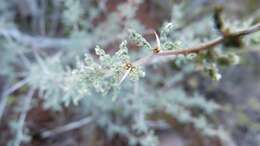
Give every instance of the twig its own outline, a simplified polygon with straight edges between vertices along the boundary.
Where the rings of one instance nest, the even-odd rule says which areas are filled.
[[[157,54],[154,55],[158,56],[165,56],[178,55],[182,54],[186,55],[187,54],[194,53],[205,50],[209,49],[216,46],[217,45],[223,42],[224,38],[222,37],[220,37],[216,39],[205,43],[203,43],[197,46],[189,48],[182,49],[178,50],[170,51],[163,51]]]
[[[7,104],[7,97],[6,96],[2,96],[2,99],[0,105],[0,122],[1,124],[1,120],[5,110],[5,108]]]
[[[45,131],[42,133],[41,132],[41,137],[44,138],[48,138],[62,133],[76,129],[88,124],[92,121],[92,118],[90,117],[86,117],[78,121],[73,122],[63,126],[55,128],[56,129]]]
[[[7,95],[6,97],[4,91],[1,95],[0,108],[0,122],[1,124],[1,120],[5,110],[5,108],[7,104]],[[5,85],[4,89],[5,89],[7,85]]]
[[[51,20],[52,20],[50,23],[50,29],[49,34],[52,36],[54,36],[56,33],[58,29],[59,21],[60,16],[61,18],[61,8],[62,4],[61,1],[51,1],[52,4],[54,8],[53,12],[51,16]]]
[[[40,12],[39,16],[40,14],[39,19],[39,31],[41,35],[45,35],[46,33],[46,21],[45,17],[46,18],[45,14],[46,12],[45,13],[48,3],[48,1],[44,0],[46,1],[39,1],[40,3]]]
[[[23,139],[23,129],[25,122],[27,114],[30,108],[31,101],[33,96],[34,91],[32,88],[28,93],[25,99],[24,98],[24,102],[20,117],[19,116],[18,127],[16,134],[16,137],[14,141],[14,145],[12,146],[20,146],[21,143]]]
[[[23,86],[27,83],[28,83],[28,79],[26,79],[28,78],[24,79],[18,82],[9,88],[4,91],[2,95],[2,99],[0,105],[0,121],[1,121],[6,105],[7,101],[7,97],[15,91],[17,90]]]
[[[239,36],[243,36],[259,31],[260,29],[260,23],[259,23],[255,25],[250,27],[251,28],[246,29],[233,33],[233,35],[237,36],[241,37]]]
[[[64,48],[64,47],[69,45],[70,41],[69,39],[65,38],[56,38],[40,36],[32,36],[21,32],[17,29],[13,28],[15,29],[8,29],[0,30],[0,36],[8,37],[11,38],[16,41],[24,45],[31,47],[39,48],[43,49],[54,48]]]
[[[29,35],[25,33],[19,32],[21,31],[15,28],[11,28],[13,29],[0,29],[0,36],[6,37],[11,39],[28,47],[46,50],[55,48],[56,49],[62,49],[67,47],[70,46],[73,40],[69,38],[58,38],[43,36],[36,35],[36,36]],[[84,47],[89,48],[90,48],[96,45],[95,43],[98,42],[100,46],[105,46],[109,44],[117,41],[121,41],[123,38],[127,37],[127,33],[121,33],[113,37],[105,40],[101,40],[100,42],[100,38],[94,39],[86,46]],[[153,31],[152,30],[148,30],[143,32],[142,31],[142,35],[148,35],[153,33]]]
[[[28,83],[29,79],[28,81],[28,78],[26,78],[18,82],[4,92],[3,96],[8,96],[13,93],[13,92],[17,90],[23,86]]]
[[[187,54],[194,53],[198,53],[198,52],[210,49],[224,42],[225,38],[230,37],[228,36],[236,37],[240,37],[245,36],[258,31],[260,30],[260,23],[257,24],[246,29],[231,33],[227,36],[221,36],[215,39],[205,43],[199,44],[198,46],[187,48],[177,50],[167,51],[161,51],[161,52],[150,55],[149,55],[138,60],[133,63],[139,65],[144,65],[149,64],[150,60],[154,58],[154,57],[167,56],[174,56],[182,54],[186,55]]]

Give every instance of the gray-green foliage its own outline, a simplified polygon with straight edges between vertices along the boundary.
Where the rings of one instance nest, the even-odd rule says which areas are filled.
[[[113,55],[106,54],[105,51],[98,46],[95,49],[96,54],[98,55],[99,59],[98,61],[94,61],[92,57],[86,54],[84,61],[78,61],[76,68],[71,71],[65,78],[65,86],[64,84],[65,89],[69,94],[66,98],[65,102],[70,102],[70,98],[75,104],[81,99],[91,94],[93,89],[98,93],[99,93],[103,96],[107,95],[111,90],[117,90],[120,86],[120,81],[124,74],[127,70],[123,66],[130,62],[128,54],[128,49],[126,46],[126,40],[120,45],[120,49]],[[136,69],[130,71],[129,75],[130,79],[137,80],[141,76],[143,76],[143,72],[138,68],[134,68]],[[113,95],[116,96],[118,95]]]
[[[143,36],[135,31],[136,30],[129,30],[130,34],[129,38],[139,47],[146,49],[152,49],[151,45],[149,44],[145,38],[143,38]]]
[[[79,0],[65,0],[64,3],[65,9],[66,9],[63,14],[66,25],[70,26],[76,29],[77,28],[82,16],[83,16],[83,8],[82,8]]]
[[[85,55],[84,60],[78,59],[75,67],[64,72],[63,68],[60,66],[59,59],[55,57],[51,59],[49,58],[46,62],[37,56],[40,68],[31,68],[30,82],[34,88],[38,88],[44,94],[41,96],[46,97],[45,101],[46,107],[50,107],[56,109],[60,108],[60,105],[64,104],[68,106],[72,103],[77,104],[80,102],[84,111],[90,115],[96,122],[97,126],[106,129],[107,134],[111,136],[115,134],[119,134],[128,138],[129,144],[134,145],[140,143],[143,145],[155,145],[156,137],[154,134],[153,127],[149,124],[153,120],[149,120],[149,116],[158,111],[169,114],[176,118],[181,123],[193,123],[193,125],[207,135],[218,136],[218,132],[216,131],[214,126],[208,123],[205,116],[201,114],[194,116],[190,110],[194,108],[199,108],[209,115],[215,112],[219,107],[216,103],[207,101],[196,94],[195,97],[188,97],[181,89],[177,88],[173,90],[165,91],[156,90],[152,91],[153,85],[146,85],[144,81],[139,81],[139,77],[144,77],[144,73],[139,66],[130,66],[128,69],[126,65],[133,65],[128,53],[127,42],[123,41],[119,47],[118,51],[111,55],[108,54],[98,46],[94,49],[98,59],[93,58],[89,53]],[[145,46],[151,46],[139,33],[131,31],[130,39],[138,44],[138,46],[148,50]],[[189,56],[182,56],[184,60],[189,59]],[[38,69],[42,71],[42,74],[37,73]],[[116,122],[112,115],[116,115]],[[40,77],[39,79],[31,78],[33,77]],[[142,139],[147,137],[147,141]],[[123,77],[126,81],[122,82]],[[162,119],[162,121],[167,122]],[[142,136],[137,136],[141,134]]]
[[[41,96],[44,100],[44,107],[47,108],[52,108],[56,110],[60,109],[61,107],[62,102],[61,98],[63,94],[62,89],[64,85],[63,81],[64,79],[65,73],[66,73],[60,61],[60,55],[56,55],[51,57],[48,57],[48,59],[44,59],[42,58],[38,55],[36,55],[37,61],[36,63],[32,64],[31,65],[29,69],[27,77],[29,81],[29,85],[34,88],[39,90],[39,96]]]
[[[213,115],[221,106],[212,101],[207,100],[196,92],[191,95],[187,95],[181,87],[174,86],[178,81],[185,80],[185,74],[192,73],[197,66],[202,67],[213,79],[218,80],[221,78],[218,67],[222,65],[229,65],[238,63],[238,56],[232,52],[234,48],[228,48],[228,52],[224,46],[217,47],[213,52],[208,51],[198,54],[178,55],[163,61],[159,60],[148,67],[134,64],[135,60],[153,53],[152,50],[155,46],[145,39],[142,34],[146,29],[135,17],[136,12],[142,1],[136,1],[134,6],[127,3],[122,3],[116,11],[107,15],[107,19],[93,27],[92,21],[102,10],[91,5],[91,2],[83,1],[89,4],[89,8],[85,8],[82,1],[76,0],[65,0],[63,9],[61,22],[69,35],[64,38],[67,45],[62,45],[49,55],[45,55],[48,51],[45,52],[44,48],[36,48],[26,44],[32,40],[28,39],[24,42],[18,41],[7,35],[2,30],[9,30],[6,24],[2,26],[2,20],[7,17],[0,15],[0,45],[1,49],[0,60],[0,67],[5,69],[0,71],[0,74],[12,78],[12,81],[22,77],[28,79],[28,87],[37,89],[39,97],[43,99],[43,104],[45,108],[55,110],[62,110],[63,105],[69,106],[78,105],[84,115],[88,114],[95,122],[95,126],[104,129],[107,135],[113,137],[116,133],[126,137],[130,145],[140,144],[143,146],[157,145],[158,138],[154,131],[154,123],[158,122],[167,125],[167,120],[163,118],[155,121],[150,117],[157,112],[170,115],[180,123],[187,124],[191,124],[205,135],[212,136],[218,136],[224,140],[225,134],[221,128],[209,122],[207,118]],[[182,28],[185,23],[184,12],[185,5],[173,7],[172,23],[165,23],[160,30],[159,42],[161,51],[172,50],[177,50],[188,46],[192,46],[216,37],[219,33],[214,29],[211,16],[206,16],[203,20],[192,23],[184,28]],[[116,40],[121,40],[120,48],[114,53],[108,53],[108,50],[101,48]],[[163,62],[173,60],[176,65],[182,69],[179,73],[174,74],[172,71],[167,70],[168,64]],[[127,38],[127,34],[130,42],[135,43],[141,50],[137,56],[128,49]],[[259,43],[259,33],[254,37],[248,39],[248,42]],[[23,66],[21,70],[22,74],[18,76],[15,65]],[[20,33],[11,33],[17,38],[22,37]],[[0,10],[5,12],[4,5],[0,5]],[[193,109],[199,109],[200,113],[195,113]],[[124,27],[120,26],[124,17]],[[17,30],[15,25],[11,25],[11,28]],[[91,53],[93,46],[95,54]],[[4,0],[0,3],[7,4]],[[25,65],[21,65],[21,59]],[[159,82],[164,85],[158,86]],[[128,28],[131,32],[126,32]]]

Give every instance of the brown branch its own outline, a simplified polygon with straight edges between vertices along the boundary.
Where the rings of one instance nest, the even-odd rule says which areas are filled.
[[[149,61],[155,57],[166,56],[174,56],[182,54],[185,55],[192,53],[196,53],[213,48],[214,47],[223,43],[227,37],[228,38],[229,36],[236,37],[242,37],[258,31],[260,30],[260,23],[257,24],[246,29],[235,32],[232,32],[225,36],[221,36],[215,39],[208,42],[202,43],[197,46],[188,48],[183,48],[185,49],[166,51],[162,51],[158,53],[141,58],[133,63],[135,64],[133,65],[144,65],[149,64]]]
[[[223,42],[224,38],[225,37],[218,37],[218,38],[208,42],[200,44],[200,45],[194,47],[177,50],[171,51],[166,51],[158,52],[160,53],[154,55],[158,56],[162,56],[177,55],[184,54],[184,55],[192,53],[196,53],[201,51],[209,49],[216,46],[217,45]]]

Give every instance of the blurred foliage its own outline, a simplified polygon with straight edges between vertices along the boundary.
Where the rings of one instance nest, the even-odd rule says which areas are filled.
[[[170,10],[171,19],[161,22],[162,28],[157,28],[159,36],[155,33],[156,42],[146,38],[152,32],[138,18],[137,12],[147,2],[143,0],[134,0],[121,2],[114,10],[110,10],[105,7],[107,1],[83,0],[37,0],[33,1],[27,0],[14,0],[10,1],[0,0],[0,47],[1,51],[0,58],[0,74],[7,82],[7,86],[12,88],[13,83],[22,80],[26,81],[25,90],[36,89],[34,101],[42,104],[45,110],[61,111],[68,107],[78,106],[82,115],[88,115],[94,122],[94,128],[92,132],[100,128],[105,131],[106,136],[112,139],[118,134],[126,139],[129,145],[138,145],[147,146],[158,145],[158,137],[156,130],[157,122],[163,123],[169,129],[175,127],[164,117],[154,121],[151,117],[155,112],[169,115],[179,123],[186,125],[190,124],[203,135],[218,138],[224,142],[229,142],[230,138],[222,124],[212,120],[216,112],[221,109],[221,105],[206,99],[196,91],[187,93],[179,83],[186,79],[186,75],[191,74],[195,71],[200,71],[215,80],[220,80],[222,76],[220,72],[222,66],[228,67],[239,63],[240,59],[235,50],[244,46],[259,45],[259,32],[245,39],[237,38],[228,38],[224,44],[213,49],[195,54],[181,54],[172,57],[152,60],[148,65],[138,65],[135,61],[145,56],[155,54],[161,51],[178,50],[182,48],[195,46],[200,43],[205,42],[224,34],[250,27],[255,22],[251,19],[246,19],[242,21],[227,20],[222,13],[198,7],[207,1],[188,1],[178,4],[174,3]],[[11,120],[11,127],[13,135],[20,130],[28,143],[30,136],[27,128],[22,126],[16,129],[17,120]],[[250,124],[255,129],[259,128],[259,124],[252,124],[250,119],[242,112],[238,114],[240,124]],[[19,88],[19,93],[8,95],[2,95],[9,97],[8,105],[16,103],[12,100],[20,99],[25,91]],[[197,19],[193,18],[203,13],[203,17]],[[137,51],[133,51],[132,46],[138,47]],[[256,108],[255,102],[249,103]],[[120,42],[119,48],[114,47]],[[199,9],[193,9],[195,5]],[[16,140],[11,139],[11,143]]]

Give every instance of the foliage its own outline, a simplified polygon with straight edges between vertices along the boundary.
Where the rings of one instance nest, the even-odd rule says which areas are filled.
[[[93,25],[93,19],[99,16],[103,10],[90,2],[75,0],[64,0],[61,20],[64,38],[55,38],[48,36],[48,28],[46,38],[50,44],[59,42],[50,53],[48,49],[53,48],[37,48],[38,43],[30,43],[36,40],[32,37],[23,37],[24,33],[21,33],[13,20],[9,21],[10,25],[2,25],[1,20],[8,17],[0,15],[0,45],[1,49],[0,60],[0,67],[5,69],[0,71],[0,75],[6,76],[11,83],[24,77],[27,81],[27,87],[37,90],[38,96],[43,99],[43,105],[45,109],[62,110],[64,106],[70,107],[74,105],[79,106],[83,115],[89,115],[95,122],[95,126],[104,130],[107,136],[111,138],[117,134],[125,137],[130,145],[139,145],[146,146],[157,145],[158,140],[153,123],[162,123],[171,127],[167,120],[167,116],[163,116],[154,120],[153,114],[158,113],[170,116],[182,124],[191,124],[203,134],[224,140],[228,137],[222,128],[209,120],[221,106],[213,101],[209,101],[196,92],[187,94],[182,87],[176,86],[178,81],[185,80],[185,75],[198,70],[209,75],[214,80],[221,80],[220,67],[233,65],[239,63],[239,59],[234,50],[242,47],[232,42],[226,42],[222,45],[215,48],[197,53],[186,53],[165,57],[157,58],[156,54],[165,51],[179,51],[183,48],[194,46],[199,43],[208,41],[223,33],[222,29],[216,28],[210,14],[206,16],[200,21],[185,26],[185,4],[173,7],[172,20],[163,24],[160,30],[159,37],[155,32],[156,44],[150,43],[142,34],[148,30],[136,18],[136,12],[143,1],[139,0],[131,3],[126,2],[119,5],[115,11],[108,14],[106,19],[97,25]],[[107,49],[101,49],[115,41],[120,41],[119,49],[112,53]],[[246,38],[247,45],[259,43],[259,32],[251,38]],[[132,52],[127,42],[136,45],[139,49],[138,53]],[[180,69],[178,74],[173,69],[167,71],[172,62]],[[225,23],[225,28],[237,30],[234,24]],[[84,2],[89,3],[89,9],[82,6]],[[1,5],[0,10],[6,12],[4,5]],[[245,25],[247,29],[251,24],[251,20]],[[145,63],[137,62],[141,60],[148,58]],[[0,2],[4,4],[10,4],[4,1]],[[15,30],[10,33],[6,30]],[[150,61],[149,55],[153,57]],[[96,43],[100,45],[95,47]]]

